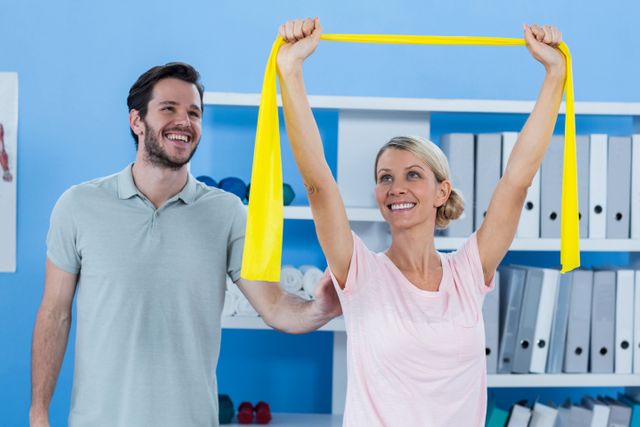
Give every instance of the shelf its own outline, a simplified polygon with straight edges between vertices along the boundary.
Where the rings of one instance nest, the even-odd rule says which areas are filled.
[[[620,252],[640,252],[640,240],[636,239],[581,239],[580,244],[581,251]],[[529,239],[517,239],[516,237],[509,250],[516,251],[560,251],[560,239],[549,238]],[[383,219],[378,208],[346,208],[349,220],[354,221],[383,222]],[[312,220],[311,209],[307,206],[284,206],[284,218],[295,220]],[[442,237],[436,237],[435,241],[437,250],[454,250],[460,247],[466,239],[464,238]]]
[[[324,414],[276,413],[272,413],[272,419],[268,426],[273,427],[342,427],[342,415]],[[225,425],[232,427],[245,426],[245,424],[232,423]]]
[[[523,375],[513,374],[504,374],[500,375],[488,375],[488,387],[495,388],[547,387],[615,387],[640,386],[640,375],[636,374],[527,374]]]
[[[312,108],[350,110],[391,111],[444,112],[497,113],[528,114],[533,110],[534,101],[488,100],[453,99],[403,98],[341,96],[323,96],[313,95],[308,97]],[[579,115],[640,115],[640,103],[590,102],[575,102],[575,113]],[[204,97],[204,103],[210,105],[243,106],[259,107],[260,93],[205,92]],[[559,113],[564,114],[565,108],[563,103]],[[278,105],[281,105],[281,99],[278,95]]]
[[[222,316],[221,325],[223,329],[237,329],[272,330],[272,328],[265,324],[261,317],[255,316],[247,316],[235,315],[233,316]],[[345,331],[344,320],[341,316],[332,320],[322,327],[317,330],[321,331]]]

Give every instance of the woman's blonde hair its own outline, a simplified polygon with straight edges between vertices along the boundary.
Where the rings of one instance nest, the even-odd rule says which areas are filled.
[[[445,155],[439,147],[432,142],[415,136],[400,136],[393,138],[381,147],[376,157],[374,168],[374,180],[377,180],[377,167],[379,159],[383,153],[389,149],[404,150],[412,153],[427,165],[434,174],[438,184],[446,180],[450,180],[450,171],[448,161]],[[448,200],[441,206],[437,208],[436,217],[436,227],[442,229],[446,228],[450,221],[454,220],[460,217],[464,209],[464,200],[460,192],[452,187]]]

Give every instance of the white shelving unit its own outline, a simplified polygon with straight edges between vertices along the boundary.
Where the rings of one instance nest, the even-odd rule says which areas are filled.
[[[377,147],[368,143],[372,134],[378,139],[386,139],[387,134],[416,134],[428,137],[430,133],[430,113],[462,113],[529,114],[534,106],[534,101],[392,98],[337,96],[309,96],[311,108],[338,110],[338,180],[352,225],[384,222],[372,199],[362,192],[363,185],[372,186],[371,168],[364,170],[362,165],[372,165]],[[537,374],[531,375],[488,375],[488,385],[493,388],[506,387],[640,387],[640,375],[600,374]],[[333,367],[332,413],[339,414],[343,413],[344,397],[346,386],[346,337],[342,318],[332,321],[320,330],[334,332]],[[575,115],[622,116],[632,116],[634,131],[640,133],[640,103],[575,102]],[[631,258],[637,257],[640,252],[640,240],[628,239],[581,239],[581,251],[624,252],[636,253]],[[245,93],[205,92],[204,104],[223,106],[259,107],[260,93]],[[282,414],[282,423],[270,425],[288,425],[325,426],[340,425],[340,415],[318,415]],[[509,250],[518,251],[559,251],[560,239],[516,239]],[[259,317],[245,317],[236,316],[223,318],[222,327],[229,329],[269,329]],[[291,220],[312,220],[311,213],[308,206],[289,206],[285,208],[285,218]],[[437,237],[435,246],[440,250],[453,250],[459,248],[466,239]],[[565,113],[564,102],[559,112]],[[358,172],[361,176],[354,176],[354,169]],[[376,127],[382,121],[384,128]],[[279,106],[282,100],[278,97]]]

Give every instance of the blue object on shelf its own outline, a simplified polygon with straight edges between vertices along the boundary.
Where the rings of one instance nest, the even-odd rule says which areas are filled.
[[[208,176],[204,175],[203,175],[196,177],[196,181],[197,180],[211,187],[218,187],[218,183],[212,178]]]
[[[236,177],[229,177],[222,179],[219,183],[219,188],[236,195],[242,200],[244,201],[247,196],[247,185],[240,179]]]
[[[287,206],[291,204],[295,198],[295,193],[293,189],[290,184],[284,183],[283,184],[283,205]],[[251,184],[249,183],[247,187],[247,201],[250,197],[250,190]]]

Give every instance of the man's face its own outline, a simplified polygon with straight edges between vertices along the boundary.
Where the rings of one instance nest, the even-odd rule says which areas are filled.
[[[144,150],[145,159],[155,166],[163,167],[176,170],[187,164],[195,152],[201,136],[201,121],[202,113],[199,94],[195,85],[175,78],[167,78],[157,82],[154,87],[152,97],[149,103],[146,117],[141,119],[142,127],[142,134],[139,133],[140,149]]]

